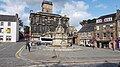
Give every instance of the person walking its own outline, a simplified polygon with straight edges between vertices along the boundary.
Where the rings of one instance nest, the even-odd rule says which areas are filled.
[[[29,42],[28,40],[26,43],[26,50],[28,48]]]
[[[112,42],[111,45],[114,52],[114,46]]]
[[[31,48],[32,42],[29,42],[28,45],[28,47],[29,53]]]
[[[32,42],[28,41],[26,43],[26,49],[30,50],[28,51],[30,52],[31,47],[31,43]]]

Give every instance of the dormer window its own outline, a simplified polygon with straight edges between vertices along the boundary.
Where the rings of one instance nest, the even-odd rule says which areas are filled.
[[[105,17],[104,22],[107,22],[112,21],[112,17],[108,17],[110,18],[106,18]]]
[[[102,21],[102,19],[98,19],[97,21],[96,19],[96,23],[101,23]]]

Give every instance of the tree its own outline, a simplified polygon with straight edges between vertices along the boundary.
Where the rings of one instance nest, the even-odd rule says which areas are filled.
[[[92,23],[96,23],[96,19],[95,18],[93,19],[84,20],[81,22],[80,23],[82,26],[86,24]]]
[[[19,29],[19,39],[20,39],[24,38],[23,33],[24,32],[20,30],[23,29],[23,23],[21,19],[19,18],[18,17]]]
[[[31,27],[27,26],[24,26],[24,34],[29,34],[29,28]]]
[[[87,22],[87,20],[82,20],[84,21],[80,22],[80,26],[81,24],[82,26],[86,24]]]
[[[23,26],[23,23],[21,19],[19,17],[18,19],[19,25],[19,29],[20,31]]]

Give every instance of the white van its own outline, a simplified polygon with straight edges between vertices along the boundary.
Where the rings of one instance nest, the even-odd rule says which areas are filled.
[[[51,45],[53,41],[53,39],[49,37],[40,37],[40,40],[41,44],[46,45]]]

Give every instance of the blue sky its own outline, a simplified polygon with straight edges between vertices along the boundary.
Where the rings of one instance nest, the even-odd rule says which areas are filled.
[[[92,14],[93,18],[95,15],[96,17],[107,14],[114,13],[116,12],[116,9],[120,9],[120,0],[97,0],[93,2],[94,1],[88,0],[83,0],[86,1],[89,5],[91,7],[87,10]],[[98,5],[99,7],[97,7]],[[100,5],[101,5],[102,6],[100,6]]]
[[[80,21],[89,19],[90,18],[96,18],[103,15],[114,13],[116,12],[116,9],[120,9],[120,0],[48,0],[52,2],[53,2],[53,13],[55,13],[65,16],[63,15],[67,15],[70,19],[69,21],[70,25],[75,26],[77,29],[78,30],[82,27],[79,24]],[[15,15],[17,12],[19,15],[19,16],[23,21],[25,25],[29,25],[30,20],[29,22],[29,20],[30,10],[33,10],[33,12],[40,12],[41,10],[41,8],[42,0],[18,0],[20,1],[16,0],[0,0],[0,14],[10,14]]]

